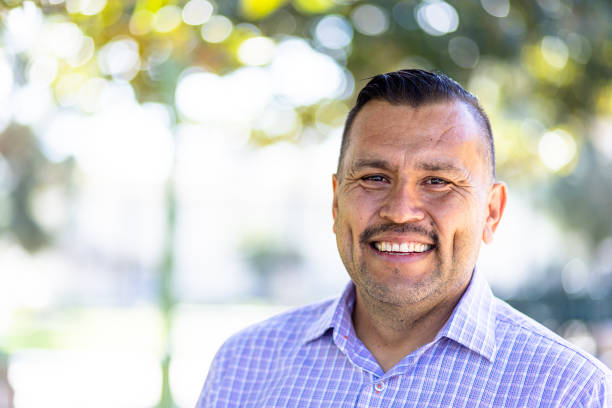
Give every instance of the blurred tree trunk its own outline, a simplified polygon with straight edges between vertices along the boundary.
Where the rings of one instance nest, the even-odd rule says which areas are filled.
[[[164,355],[161,362],[162,376],[162,387],[160,400],[157,406],[159,408],[173,408],[176,406],[172,396],[170,384],[171,345],[170,335],[172,330],[173,311],[175,306],[174,281],[176,222],[176,194],[174,186],[175,179],[174,175],[176,160],[174,157],[171,173],[168,179],[166,189],[166,230],[164,251],[162,261],[159,270],[159,278],[158,301],[162,315],[163,323],[163,334],[162,344],[164,348]]]

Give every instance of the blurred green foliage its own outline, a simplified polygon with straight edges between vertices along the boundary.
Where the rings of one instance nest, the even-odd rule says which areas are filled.
[[[37,2],[47,23],[74,22],[84,34],[92,39],[96,51],[117,38],[131,38],[138,43],[141,67],[129,80],[140,102],[155,101],[174,106],[174,91],[181,74],[188,67],[198,67],[210,72],[225,74],[241,66],[238,49],[246,39],[261,35],[277,41],[289,36],[307,39],[318,51],[328,54],[353,74],[357,89],[373,74],[405,67],[421,67],[444,71],[476,93],[491,116],[498,146],[498,167],[501,175],[522,186],[544,185],[549,198],[554,195],[555,205],[550,207],[568,227],[581,229],[596,242],[612,234],[612,223],[606,213],[612,201],[610,159],[598,151],[593,123],[612,114],[612,25],[612,6],[604,0],[586,2],[566,0],[514,1],[492,0],[451,2],[459,20],[455,31],[440,35],[429,34],[418,20],[420,8],[437,1],[379,1],[371,4],[349,0],[233,0],[212,2],[211,14],[226,17],[234,24],[231,33],[220,42],[206,41],[202,35],[202,23],[191,25],[176,19],[187,2],[160,0],[117,1],[46,0]],[[53,170],[55,176],[49,178],[50,166],[28,129],[11,126],[0,134],[0,152],[9,164],[14,180],[11,192],[2,199],[12,201],[1,225],[13,234],[26,249],[34,250],[48,242],[49,237],[28,209],[28,200],[41,183],[67,183],[70,172]],[[540,160],[538,146],[542,132],[562,130],[576,146],[577,154],[567,163],[551,171]],[[317,24],[328,15],[339,16],[349,23],[352,39],[347,46],[331,49],[322,44],[316,36]],[[110,77],[102,72],[96,56],[78,64],[60,63],[53,85],[57,97],[66,90],[60,86],[62,78],[75,74],[84,77]],[[297,107],[303,126],[294,128],[285,138],[269,137],[263,131],[253,131],[251,143],[264,145],[279,140],[299,140],[301,130],[316,123],[318,106]],[[28,60],[28,54],[18,52],[12,64],[16,82],[23,84]],[[4,24],[10,10],[24,6],[21,0],[3,0],[0,24]],[[345,107],[326,111],[328,122],[341,122],[347,111]],[[368,17],[372,22],[381,16],[385,25],[379,32],[368,31]],[[589,185],[589,174],[599,174],[598,189]],[[583,169],[581,178],[573,174],[577,168]],[[577,207],[585,208],[584,214],[574,211]],[[363,6],[375,7],[374,14]],[[330,104],[322,100],[318,105]]]

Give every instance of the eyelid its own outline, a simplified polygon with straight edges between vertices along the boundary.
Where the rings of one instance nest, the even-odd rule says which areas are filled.
[[[375,180],[378,181],[388,181],[388,179],[386,176],[379,174],[370,174],[360,177],[361,182],[362,181],[375,181],[371,179],[377,177],[383,179],[381,180]]]
[[[424,182],[425,184],[434,185],[439,185],[441,186],[451,184],[451,182],[446,179],[441,177],[431,176],[432,177],[427,177]],[[433,184],[429,182],[433,180],[438,180],[441,182]]]

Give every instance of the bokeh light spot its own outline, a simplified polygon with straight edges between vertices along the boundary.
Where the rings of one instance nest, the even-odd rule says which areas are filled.
[[[448,46],[449,54],[452,60],[459,66],[468,69],[473,68],[478,64],[480,52],[476,42],[469,38],[459,36],[451,39]]]
[[[41,45],[50,51],[59,58],[66,59],[70,59],[77,56],[83,45],[83,34],[77,25],[73,23],[57,23],[51,25],[41,38]]]
[[[91,16],[95,15],[101,12],[106,7],[107,1],[105,0],[66,0],[66,9],[69,13],[74,14],[79,13],[84,15]]]
[[[190,0],[183,9],[182,14],[183,21],[187,24],[192,25],[200,25],[206,22],[212,15],[214,8],[212,4],[206,0]]]
[[[583,260],[579,258],[574,258],[566,264],[562,271],[561,278],[563,289],[569,294],[577,294],[584,291],[587,286],[589,270]]]
[[[441,36],[454,31],[458,28],[459,22],[459,17],[457,12],[453,6],[441,0],[424,0],[415,8],[417,22],[421,28],[427,33],[433,36]]]
[[[176,91],[176,103],[178,111],[187,118],[194,121],[205,120],[211,112],[214,114],[216,106],[210,102],[211,99],[223,93],[223,84],[220,77],[214,73],[202,72],[193,72],[187,74],[180,79]]]
[[[591,133],[593,137],[593,141],[598,150],[612,163],[612,116],[607,116],[596,119],[593,124]]]
[[[248,124],[261,113],[270,101],[272,85],[270,75],[266,69],[254,67],[244,67],[222,77],[213,73],[198,71],[187,71],[179,81],[176,91],[176,102],[179,112],[186,118],[195,122],[222,123],[234,123],[242,122]]]
[[[201,34],[202,38],[206,41],[212,43],[218,43],[222,42],[229,37],[232,31],[233,25],[231,21],[226,17],[218,15],[211,17],[206,23],[202,25]]]
[[[495,17],[502,18],[508,16],[510,9],[510,4],[509,0],[481,0],[481,4],[484,10],[489,14]]]
[[[159,9],[155,15],[152,21],[152,25],[155,31],[162,33],[166,33],[171,31],[177,28],[180,24],[182,20],[182,11],[179,7],[172,5],[168,5]]]
[[[144,35],[150,32],[152,27],[152,22],[155,14],[147,10],[140,10],[133,13],[130,19],[129,25],[129,29],[130,33],[136,36]]]
[[[260,19],[270,14],[279,8],[283,4],[284,0],[240,0],[239,2],[241,14],[248,18],[252,20],[256,19]]]
[[[306,13],[314,14],[323,13],[327,11],[334,6],[336,2],[333,0],[294,0],[293,5],[300,11]]]
[[[81,44],[79,50],[73,55],[67,59],[68,64],[72,67],[78,67],[82,66],[88,62],[93,56],[95,52],[95,45],[93,39],[90,37],[86,36],[82,37]]]
[[[295,105],[311,105],[326,97],[331,98],[336,97],[343,93],[345,84],[343,71],[331,57],[315,51],[303,40],[292,39],[282,42],[277,48],[277,54],[270,66],[277,92],[291,103]]]
[[[271,61],[275,48],[275,44],[273,40],[267,37],[256,36],[243,41],[238,50],[238,58],[243,64],[256,66],[257,65],[265,65]]]
[[[329,49],[340,49],[346,47],[351,43],[353,36],[353,30],[351,25],[344,17],[337,15],[328,15],[330,16],[323,17],[317,24],[315,28],[315,38],[320,44]]]
[[[571,32],[567,35],[566,40],[570,55],[572,59],[582,64],[586,64],[589,60],[591,56],[592,52],[592,48],[589,40],[585,37],[579,34]]]
[[[540,48],[545,61],[554,68],[559,70],[564,68],[567,63],[569,55],[569,50],[565,42],[560,37],[554,36],[545,36],[541,41]]]
[[[294,109],[286,105],[274,104],[265,109],[261,116],[258,117],[255,124],[255,128],[263,131],[267,135],[273,137],[282,136],[289,133],[295,129],[298,123],[298,117]]]
[[[139,46],[137,42],[131,39],[126,38],[112,41],[108,43],[99,51],[98,56],[99,66],[103,73],[111,75],[116,79],[126,80],[130,80],[138,73],[140,66]]]
[[[379,7],[371,4],[366,4],[358,7],[351,13],[351,19],[356,29],[363,34],[372,36],[376,36],[386,32],[389,26],[389,19],[387,13]]]
[[[25,1],[22,6],[10,10],[6,16],[4,23],[6,26],[5,43],[10,43],[16,51],[24,51],[34,45],[38,41],[43,19],[42,11],[31,1]]]
[[[543,164],[554,172],[558,171],[568,164],[576,156],[576,145],[571,135],[567,132],[560,129],[545,133],[542,137],[541,137],[538,150],[540,158]]]

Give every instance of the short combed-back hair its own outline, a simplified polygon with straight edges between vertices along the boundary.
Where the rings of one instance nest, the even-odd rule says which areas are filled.
[[[454,80],[443,74],[417,69],[406,69],[374,76],[360,92],[355,105],[349,113],[344,128],[338,165],[338,174],[340,174],[342,162],[350,141],[350,131],[355,118],[360,111],[370,100],[382,100],[394,105],[408,105],[414,108],[431,103],[456,100],[465,103],[486,134],[488,159],[490,163],[492,178],[495,179],[495,154],[493,138],[490,122],[487,115],[479,104],[477,98]]]

